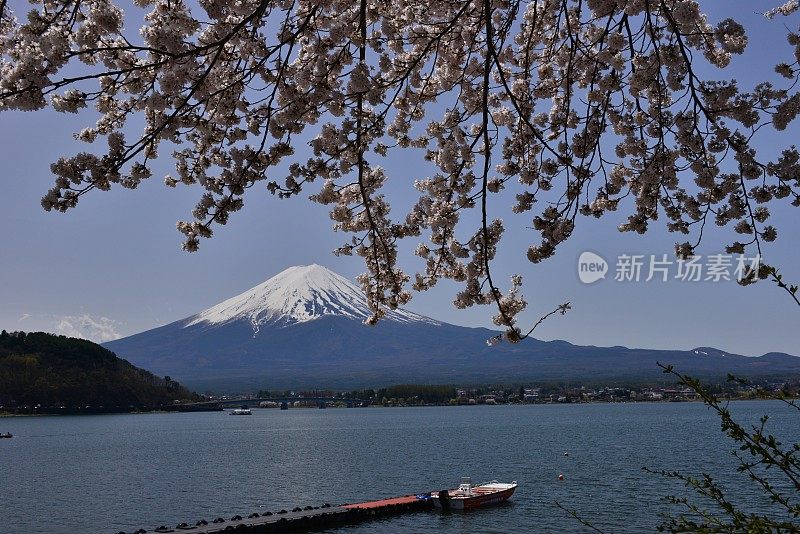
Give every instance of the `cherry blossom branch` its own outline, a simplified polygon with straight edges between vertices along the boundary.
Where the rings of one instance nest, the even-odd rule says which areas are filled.
[[[123,12],[112,1],[68,0],[35,4],[26,21],[14,19],[6,0],[0,2],[0,111],[51,108],[73,114],[91,104],[100,118],[75,136],[88,144],[102,138],[109,146],[60,158],[52,167],[56,183],[41,202],[46,209],[69,210],[89,191],[136,187],[152,175],[151,165],[166,144],[174,148],[175,172],[163,179],[168,186],[191,185],[203,191],[190,220],[178,224],[190,251],[244,205],[245,193],[261,182],[279,198],[297,197],[315,182],[322,182],[311,198],[329,207],[334,228],[353,238],[336,252],[361,255],[369,273],[360,279],[375,313],[408,302],[407,277],[396,265],[400,244],[412,237],[424,266],[414,276],[413,289],[426,290],[445,277],[463,285],[454,302],[459,307],[490,304],[497,308],[496,323],[521,338],[514,318],[526,307],[516,275],[509,290],[501,293],[492,269],[507,222],[488,218],[510,193],[513,213],[531,215],[524,224],[539,236],[525,254],[533,264],[549,258],[573,233],[579,219],[622,209],[628,212],[620,231],[643,233],[663,215],[668,230],[689,236],[675,251],[685,256],[711,235],[709,219],[749,237],[729,244],[727,252],[759,251],[778,234],[769,223],[770,207],[784,200],[800,207],[800,152],[789,144],[774,161],[763,161],[756,139],[767,130],[783,131],[800,113],[799,76],[800,39],[792,32],[786,37],[793,53],[775,66],[786,87],[767,81],[745,91],[727,73],[732,55],[743,53],[748,43],[744,28],[731,18],[712,25],[696,0],[647,0],[625,4],[577,0],[488,2],[429,1],[395,4],[252,0],[231,3],[211,0],[200,7],[168,0],[140,0],[144,18],[138,33],[125,31]],[[394,221],[384,185],[392,178],[377,163],[391,151],[423,156],[426,166],[405,168],[403,178],[413,179],[419,195],[410,210]],[[720,69],[728,80],[701,80],[699,64]],[[134,118],[141,116],[145,128],[128,142]],[[465,237],[460,230],[479,216],[481,222]],[[309,140],[309,151],[297,150],[299,140]]]
[[[776,283],[778,287],[785,290],[798,306],[800,306],[800,300],[798,297],[798,286],[794,284],[789,284],[783,280],[783,275],[775,267],[769,266],[767,268],[770,278]]]

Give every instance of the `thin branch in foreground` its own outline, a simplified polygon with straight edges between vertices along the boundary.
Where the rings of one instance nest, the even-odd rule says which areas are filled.
[[[768,272],[768,273],[772,280],[776,283],[778,287],[785,290],[789,294],[796,304],[800,306],[800,299],[798,299],[798,286],[796,285],[788,284],[783,280],[783,276],[779,273],[777,268],[770,266]]]
[[[580,523],[586,527],[592,530],[597,533],[604,534],[604,531],[603,531],[587,521],[583,519],[578,515],[577,511],[573,510],[567,508],[557,501],[554,501],[555,505],[562,510],[568,514]]]
[[[570,302],[566,302],[559,305],[553,310],[539,318],[537,322],[533,326],[524,336],[520,336],[515,342],[520,341],[530,336],[535,329],[547,319],[557,313],[564,315],[572,308]],[[486,340],[487,345],[492,346],[497,344],[503,340],[503,334],[499,334]]]

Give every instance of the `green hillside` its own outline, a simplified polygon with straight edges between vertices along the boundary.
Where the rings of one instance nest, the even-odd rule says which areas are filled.
[[[32,333],[1,331],[0,336],[0,411],[31,411],[38,405],[37,412],[129,411],[137,409],[150,409],[179,400],[198,400],[199,397],[168,377],[162,378],[132,365],[126,360],[118,358],[114,353],[90,341],[38,332]]]

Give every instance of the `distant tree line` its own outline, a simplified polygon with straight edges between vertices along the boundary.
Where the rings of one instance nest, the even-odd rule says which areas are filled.
[[[145,370],[138,368],[104,348],[90,341],[44,333],[6,332],[0,333],[0,410],[16,411],[30,409],[39,404],[42,411],[91,407],[122,411],[132,408],[151,407],[179,400],[200,400],[200,396],[193,393],[169,377],[161,378]]]
[[[420,385],[407,384],[403,385],[396,385],[385,388],[378,389],[376,393],[377,399],[405,399],[406,403],[414,404],[413,400],[420,401],[426,403],[447,403],[452,398],[456,397],[456,388],[451,385]]]

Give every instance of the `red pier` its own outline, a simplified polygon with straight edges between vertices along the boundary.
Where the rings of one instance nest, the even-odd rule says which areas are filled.
[[[153,530],[138,529],[132,534],[159,533],[178,533],[189,532],[199,534],[245,533],[252,534],[292,532],[298,532],[362,522],[389,516],[431,510],[434,506],[429,494],[417,494],[365,502],[332,506],[328,504],[315,507],[295,508],[291,511],[281,510],[276,512],[254,513],[247,517],[235,516],[229,519],[219,518],[210,521],[200,520],[193,524],[183,523],[173,528],[161,526]]]

